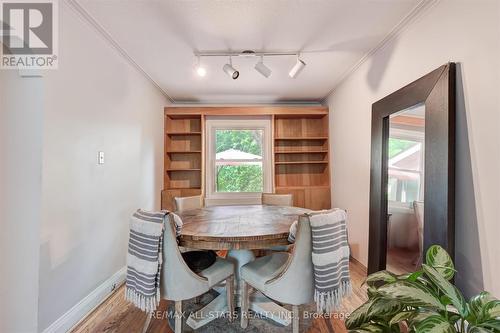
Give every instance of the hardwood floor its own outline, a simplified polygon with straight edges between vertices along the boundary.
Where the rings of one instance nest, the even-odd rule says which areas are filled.
[[[394,273],[399,275],[413,272],[417,270],[418,268],[415,263],[417,261],[416,258],[418,258],[418,251],[398,248],[392,248],[388,250],[387,257],[387,270]]]
[[[74,333],[132,333],[141,332],[143,326],[146,319],[146,314],[135,307],[124,299],[124,286],[122,286],[71,331]],[[345,299],[337,317],[342,317],[351,312],[366,300],[366,287],[360,287],[366,276],[366,270],[358,263],[352,260],[350,268],[353,287],[353,292],[351,296]],[[335,333],[347,332],[342,320],[335,318],[330,319],[320,318],[314,320],[312,325],[307,332],[313,333],[337,332]],[[165,319],[153,319],[150,324],[147,331],[149,333],[168,333],[172,332]],[[159,311],[164,311],[168,305],[167,301],[161,301]]]

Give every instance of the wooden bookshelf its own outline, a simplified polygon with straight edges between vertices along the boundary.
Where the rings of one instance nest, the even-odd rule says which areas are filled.
[[[317,210],[330,208],[330,187],[328,129],[328,113],[311,115],[305,112],[300,115],[289,115],[283,114],[274,116],[273,122],[274,134],[274,170],[275,192],[282,194],[289,193],[293,195],[295,206],[304,207]]]
[[[203,192],[202,191],[203,180],[202,176],[203,154],[202,156],[203,138],[203,128],[202,124],[203,120],[201,115],[175,115],[165,114],[165,131],[164,188],[162,195],[162,209],[174,210],[173,197],[199,195]]]
[[[162,193],[162,208],[173,210],[173,197],[200,195],[205,194],[205,164],[206,134],[204,129],[206,116],[268,116],[272,124],[272,148],[273,190],[277,193],[289,193],[293,195],[295,206],[317,210],[330,208],[330,186],[328,109],[320,106],[278,106],[274,107],[265,106],[261,107],[165,107],[165,140],[164,189]]]

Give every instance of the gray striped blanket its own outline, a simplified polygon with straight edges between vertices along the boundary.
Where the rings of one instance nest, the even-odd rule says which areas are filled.
[[[160,300],[160,276],[162,261],[162,249],[164,225],[165,218],[168,214],[172,214],[176,223],[176,230],[179,234],[182,226],[182,222],[179,217],[174,214],[167,211],[149,212],[139,209],[133,215],[130,220],[130,229],[127,259],[127,270],[125,295],[126,299],[142,310],[148,312],[154,311],[158,305]]]
[[[349,270],[349,250],[346,223],[347,214],[344,210],[338,209],[336,210],[310,214],[310,220],[312,236],[312,256],[315,284],[315,294],[314,298],[316,302],[318,312],[325,312],[330,313],[339,308],[343,297],[349,295],[351,291],[351,286]]]

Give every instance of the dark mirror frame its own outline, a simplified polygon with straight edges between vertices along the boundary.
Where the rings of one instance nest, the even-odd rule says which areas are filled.
[[[372,127],[369,230],[369,251],[368,270],[369,274],[386,269],[388,202],[387,198],[388,164],[389,115],[419,104],[425,104],[425,136],[424,199],[424,253],[433,244],[441,245],[454,258],[455,166],[455,92],[456,69],[454,63],[448,63],[380,100],[372,104]]]

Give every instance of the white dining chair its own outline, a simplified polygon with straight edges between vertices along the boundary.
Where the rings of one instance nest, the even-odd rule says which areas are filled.
[[[280,206],[293,206],[293,194],[286,194],[266,193],[262,193],[262,201],[261,201],[263,205]],[[288,245],[282,245],[278,246],[274,246],[269,249],[271,251],[285,252],[289,250],[290,246]]]
[[[266,193],[262,193],[262,203],[263,205],[284,206],[293,206],[293,195],[291,194],[284,194]]]
[[[292,253],[278,252],[257,259],[245,265],[241,269],[241,277],[243,281],[243,299],[241,313],[241,327],[246,328],[248,324],[248,314],[249,302],[248,287],[249,285],[263,293],[266,296],[278,302],[292,305],[292,328],[294,333],[299,332],[299,305],[308,304],[314,301],[314,291],[313,268],[311,254],[312,249],[311,232],[309,217],[305,215],[299,217],[295,246]]]
[[[189,210],[198,209],[203,208],[203,201],[202,196],[190,196],[188,197],[175,197],[174,199],[176,210],[177,211],[179,212]]]
[[[161,298],[175,302],[175,333],[180,333],[182,330],[182,301],[194,298],[207,292],[213,287],[223,281],[226,280],[227,302],[229,313],[229,320],[232,321],[232,316],[234,309],[233,297],[234,277],[234,267],[233,263],[225,259],[218,257],[214,264],[197,274],[190,270],[184,260],[178,247],[177,242],[174,221],[168,214],[166,218],[163,246],[163,261],[160,286]],[[146,330],[152,317],[149,316],[142,331]]]

